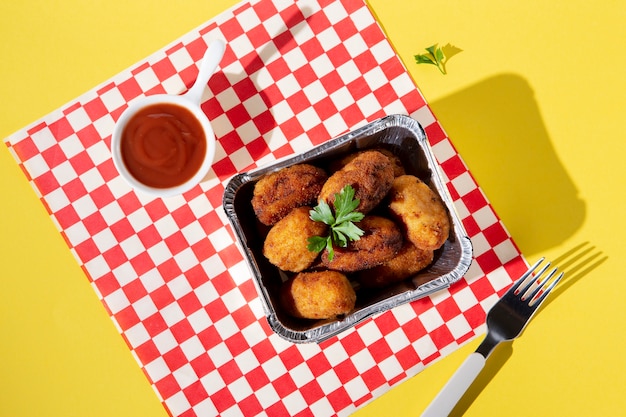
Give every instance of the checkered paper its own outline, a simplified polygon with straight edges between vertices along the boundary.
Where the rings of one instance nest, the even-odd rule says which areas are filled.
[[[38,194],[149,381],[171,416],[327,416],[348,414],[484,331],[485,313],[526,265],[516,246],[412,80],[363,0],[255,0],[237,5],[110,80],[4,141]],[[456,206],[474,246],[474,260],[465,277],[449,289],[383,313],[320,344],[291,344],[273,333],[267,324],[251,275],[238,248],[221,205],[224,186],[232,175],[304,150],[379,118],[393,113],[408,114],[423,124]],[[111,160],[110,143],[114,122],[133,99],[144,94],[184,92],[195,81],[199,62],[209,42],[217,37],[227,41],[226,53],[204,96],[203,109],[212,122],[218,140],[214,166],[207,181],[181,196],[161,199],[135,193],[121,180]]]

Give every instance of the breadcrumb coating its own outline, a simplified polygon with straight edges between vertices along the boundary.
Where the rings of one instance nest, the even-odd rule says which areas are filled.
[[[355,191],[355,197],[361,201],[355,211],[366,214],[379,204],[384,198],[391,186],[394,176],[394,169],[390,160],[380,152],[371,150],[362,152],[340,169],[330,176],[323,186],[318,197],[318,201],[326,201],[331,207],[335,197],[346,185],[350,185]]]
[[[329,254],[326,249],[322,254],[321,261],[324,266],[330,269],[348,272],[353,272],[374,267],[383,263],[394,257],[401,248],[403,244],[403,240],[402,233],[399,227],[392,220],[379,216],[369,215],[364,217],[361,221],[355,224],[365,232],[363,236],[358,240],[349,242],[347,248],[334,247],[334,256],[332,260],[329,260]]]
[[[272,264],[285,271],[294,272],[298,272],[302,271],[310,266],[319,255],[315,252],[308,251],[308,237],[324,235],[326,233],[327,227],[324,223],[316,222],[310,219],[309,215],[310,207],[303,206],[293,209],[290,213],[275,224],[270,230],[265,240],[263,248],[263,254]]]
[[[356,301],[356,294],[351,284],[345,275],[336,271],[325,270],[327,271],[302,272],[283,284],[282,291],[282,300],[285,308],[293,317],[311,319],[328,319],[347,314],[354,309]]]
[[[414,245],[423,250],[435,250],[442,246],[448,238],[450,229],[449,217],[445,207],[439,196],[417,177],[410,175],[404,175],[394,179],[389,195],[389,209],[404,226],[406,236]]]
[[[433,261],[434,253],[432,250],[423,250],[418,248],[409,241],[407,241],[399,252],[390,260],[374,268],[357,272],[355,279],[365,288],[380,288],[406,279],[425,268]]]
[[[273,225],[289,213],[294,208],[315,203],[324,183],[328,178],[326,173],[323,169],[307,164],[297,164],[267,175],[258,180],[253,191],[252,205],[258,220],[265,225]]]

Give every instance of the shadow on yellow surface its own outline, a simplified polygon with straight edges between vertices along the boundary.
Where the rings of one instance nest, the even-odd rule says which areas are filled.
[[[514,74],[500,74],[492,77],[432,103],[431,107],[489,199],[523,253],[527,255],[540,254],[566,240],[581,226],[585,216],[585,203],[578,195],[578,191],[559,159],[543,121],[533,91],[524,79]]]
[[[564,278],[554,290],[551,295],[541,307],[545,308],[569,288],[603,263],[609,258],[589,242],[585,242],[571,249],[553,260],[553,265],[557,266],[565,274]]]
[[[464,51],[460,48],[456,46],[449,43],[441,47],[442,50],[446,58],[443,64],[445,72],[446,71],[447,73],[446,66],[447,64],[450,59],[454,56]]]
[[[586,241],[569,250],[552,261],[552,265],[558,268],[558,270],[564,272],[564,276],[562,280],[538,310],[538,314],[570,287],[606,261],[609,258]],[[513,353],[513,342],[501,343],[493,352],[486,363],[485,367],[453,410],[450,416],[462,416],[504,365]]]

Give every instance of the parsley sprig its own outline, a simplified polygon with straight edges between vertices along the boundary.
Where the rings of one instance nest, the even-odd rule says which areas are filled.
[[[424,49],[429,53],[423,54],[418,54],[414,56],[417,64],[431,64],[436,66],[442,74],[446,75],[446,71],[444,61],[446,57],[442,48],[436,44]]]
[[[328,252],[328,258],[330,262],[334,256],[333,244],[342,247],[346,247],[349,241],[359,240],[365,232],[353,223],[358,222],[363,219],[364,215],[354,210],[359,206],[360,200],[354,198],[355,190],[350,185],[346,185],[339,193],[335,194],[334,207],[334,213],[330,206],[324,201],[320,201],[319,204],[310,211],[310,218],[315,221],[326,223],[330,228],[329,235],[325,237],[321,236],[316,236],[308,238],[308,251],[319,252],[326,248]]]
[[[437,43],[425,49],[427,53],[414,55],[417,64],[430,64],[436,66],[443,75],[447,74],[446,66],[451,57],[463,51],[461,49],[449,43],[440,47]]]

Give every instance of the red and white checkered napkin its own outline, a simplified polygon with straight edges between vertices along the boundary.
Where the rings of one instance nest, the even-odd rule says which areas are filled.
[[[526,265],[517,248],[425,102],[363,0],[256,0],[239,4],[131,68],[6,140],[8,146],[25,172],[146,375],[172,416],[246,415],[346,415],[484,330],[485,312]],[[250,273],[238,248],[221,206],[224,185],[233,174],[313,146],[380,117],[395,113],[409,114],[423,124],[440,162],[456,206],[473,242],[475,259],[466,277],[447,291],[385,312],[321,344],[290,344],[273,333],[267,325]],[[218,37],[229,43],[218,72],[211,78],[203,107],[214,125],[218,143],[211,179],[182,196],[161,200],[134,193],[121,179],[113,166],[109,146],[114,122],[128,103],[141,94],[183,92],[194,80],[207,43]]]

